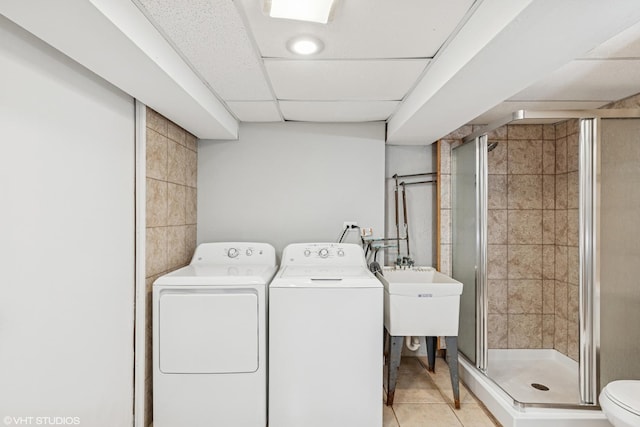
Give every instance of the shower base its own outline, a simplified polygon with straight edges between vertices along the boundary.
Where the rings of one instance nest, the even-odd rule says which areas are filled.
[[[599,409],[579,409],[547,408],[538,406],[525,406],[530,403],[543,404],[573,404],[578,402],[577,363],[553,350],[496,350],[490,350],[488,371],[492,378],[488,377],[478,370],[463,357],[459,358],[461,379],[467,386],[483,403],[504,427],[611,427],[604,415]],[[531,387],[532,382],[549,387],[549,391],[542,391]]]

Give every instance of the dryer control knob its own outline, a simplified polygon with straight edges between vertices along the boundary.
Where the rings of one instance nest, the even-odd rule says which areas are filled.
[[[326,248],[321,248],[318,253],[321,258],[327,258],[329,254],[329,250]]]
[[[253,250],[250,248],[249,247],[246,251],[246,255],[249,256],[251,256],[253,254]]]
[[[238,249],[234,248],[230,248],[227,253],[228,257],[230,258],[234,258],[238,256],[239,254],[239,253]]]
[[[341,249],[340,248],[337,252],[337,255],[341,257],[343,257],[345,255],[343,250]]]
[[[311,251],[307,249],[307,250],[304,251],[304,256],[306,257],[310,256],[311,252]]]

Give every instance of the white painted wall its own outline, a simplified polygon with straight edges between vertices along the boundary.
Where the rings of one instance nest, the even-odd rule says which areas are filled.
[[[63,424],[59,419],[37,421],[37,417],[65,417],[66,424],[88,426],[131,426],[133,420],[134,185],[134,107],[132,99],[0,16],[0,193],[2,200],[0,216],[0,418],[7,424]],[[30,421],[5,417],[35,417]]]
[[[436,184],[420,184],[406,187],[407,211],[409,234],[410,254],[416,265],[429,266],[436,266]],[[436,146],[416,146],[386,145],[386,194],[385,198],[386,212],[386,237],[396,237],[395,216],[395,180],[391,177],[395,174],[402,175],[430,172],[436,172]],[[401,237],[405,235],[403,225],[402,192],[398,196],[400,231]],[[394,264],[398,253],[396,247],[387,250],[387,264]],[[431,179],[430,177],[403,178],[398,181],[414,182]],[[406,242],[400,240],[400,256],[407,256]]]
[[[324,124],[288,122],[268,124],[241,124],[239,141],[200,141],[198,155],[198,242],[213,241],[262,241],[274,244],[279,254],[288,243],[303,242],[338,241],[344,221],[356,221],[362,227],[373,227],[375,236],[382,237],[384,224],[384,124],[379,122],[358,124]],[[359,236],[354,231],[345,242],[359,242]]]

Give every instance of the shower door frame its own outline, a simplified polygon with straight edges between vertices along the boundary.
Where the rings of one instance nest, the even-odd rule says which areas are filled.
[[[492,381],[487,374],[488,354],[487,321],[488,294],[487,289],[487,188],[488,166],[486,149],[488,133],[507,124],[549,124],[577,118],[580,122],[579,149],[579,352],[579,382],[580,404],[557,404],[521,402],[513,400],[515,407],[549,407],[573,409],[582,408],[599,408],[598,402],[600,363],[600,232],[601,168],[601,119],[640,118],[640,109],[604,109],[600,110],[519,110],[463,138],[463,144],[476,143],[478,160],[476,173],[478,178],[476,195],[478,199],[477,238],[478,264],[476,268],[477,298],[477,318],[476,351],[476,368]]]

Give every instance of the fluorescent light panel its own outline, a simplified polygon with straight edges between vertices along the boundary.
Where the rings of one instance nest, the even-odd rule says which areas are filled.
[[[276,18],[280,18],[314,22],[326,24],[330,17],[334,0],[266,0],[266,5],[269,12],[269,16]]]

